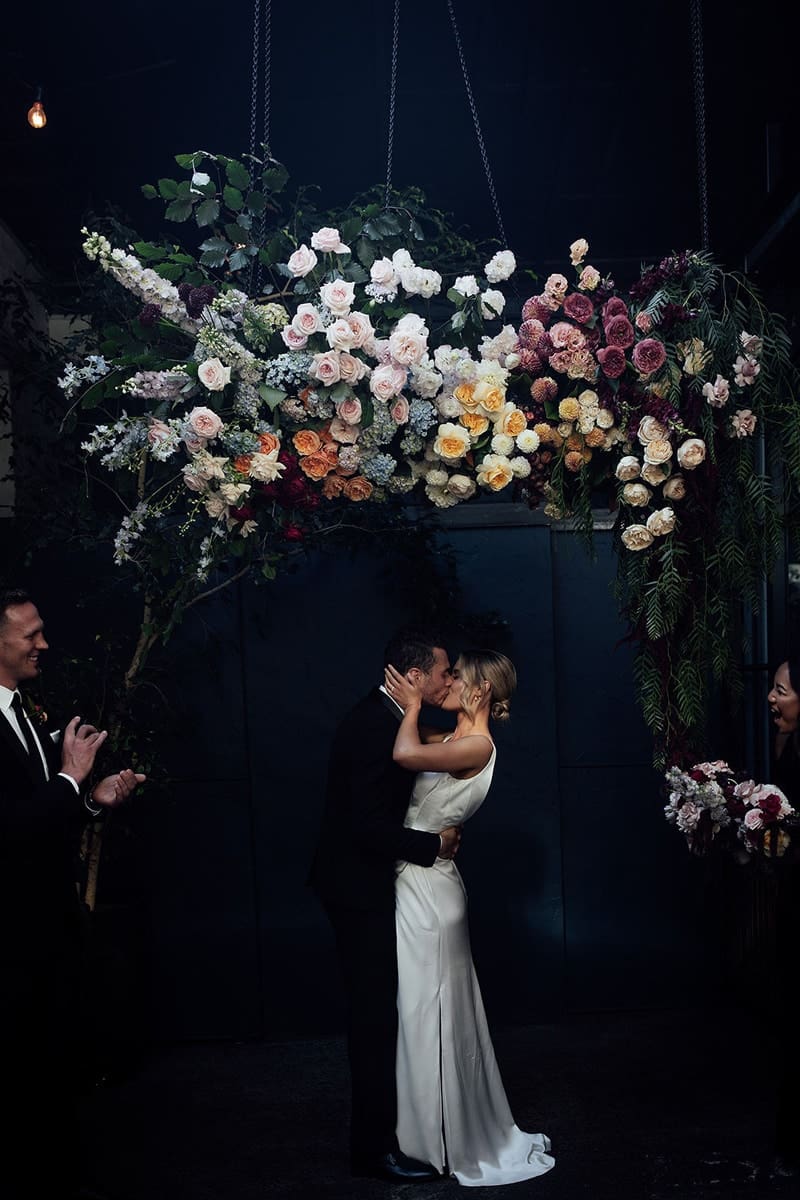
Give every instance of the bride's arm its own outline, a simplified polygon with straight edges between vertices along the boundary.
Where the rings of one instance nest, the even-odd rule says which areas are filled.
[[[491,739],[483,735],[468,736],[457,740],[426,744],[421,740],[418,725],[422,701],[421,692],[409,681],[390,666],[386,671],[386,686],[392,697],[405,710],[394,745],[393,760],[406,769],[415,772],[426,771],[456,773],[482,768],[488,762],[492,751]]]

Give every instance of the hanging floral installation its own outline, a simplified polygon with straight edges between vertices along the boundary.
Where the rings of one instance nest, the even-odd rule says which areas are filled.
[[[84,253],[138,302],[123,321],[106,328],[83,362],[69,363],[59,384],[73,404],[102,413],[83,446],[111,478],[122,509],[113,557],[138,572],[148,601],[139,659],[193,599],[251,570],[271,579],[290,553],[379,503],[446,508],[496,494],[538,506],[553,520],[571,520],[589,538],[598,490],[616,513],[620,601],[637,645],[637,677],[644,715],[657,740],[657,756],[679,759],[700,736],[712,678],[737,685],[737,630],[742,602],[756,604],[800,491],[800,420],[788,336],[745,279],[721,271],[706,254],[677,253],[650,267],[624,295],[588,261],[588,242],[574,241],[566,274],[554,273],[520,306],[514,253],[505,246],[481,257],[413,192],[388,207],[370,196],[325,219],[299,194],[286,202],[287,173],[279,163],[200,153],[175,156],[186,179],[162,179],[144,195],[166,201],[166,220],[197,225],[201,239],[197,253],[171,242],[116,245],[102,232],[85,230]]]

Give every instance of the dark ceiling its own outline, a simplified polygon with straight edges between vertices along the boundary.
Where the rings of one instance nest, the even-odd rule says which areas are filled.
[[[592,245],[592,261],[625,280],[643,260],[701,242],[689,0],[651,0],[650,4],[523,3],[516,0],[453,0],[509,242],[523,262],[538,269],[563,264],[570,241],[585,235]],[[115,9],[97,0],[68,5],[45,0],[37,5],[16,5],[4,18],[4,43],[0,55],[0,129],[5,167],[0,217],[41,262],[65,278],[78,254],[84,212],[114,205],[145,233],[157,215],[140,197],[139,184],[174,173],[173,154],[202,148],[236,156],[249,148],[252,26],[252,0],[217,5],[149,0]],[[297,181],[320,184],[323,202],[333,204],[384,178],[393,0],[352,0],[344,6],[313,0],[272,0],[272,148]],[[711,246],[727,266],[738,267],[800,189],[787,4],[764,0],[759,4],[705,3],[704,21]],[[394,182],[420,184],[433,205],[450,211],[479,237],[495,235],[496,228],[444,0],[401,0]],[[777,286],[790,258],[798,268],[796,215],[755,264],[768,284]],[[37,134],[24,121],[37,83],[42,83],[49,125]]]

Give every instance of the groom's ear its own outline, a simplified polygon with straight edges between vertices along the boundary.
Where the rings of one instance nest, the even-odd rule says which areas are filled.
[[[419,684],[423,674],[419,668],[413,667],[406,672],[405,678],[415,686]]]

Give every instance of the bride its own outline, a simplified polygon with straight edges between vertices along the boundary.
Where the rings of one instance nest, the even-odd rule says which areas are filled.
[[[547,1135],[523,1133],[514,1123],[497,1066],[470,949],[464,883],[452,860],[437,859],[432,868],[423,869],[406,862],[397,863],[396,912],[399,980],[398,1000],[399,1024],[397,1061],[398,1139],[403,1152],[452,1175],[464,1186],[502,1185],[536,1177],[554,1166]],[[435,832],[447,825],[460,825],[478,810],[490,787],[496,754],[489,727],[490,718],[507,719],[516,679],[515,667],[504,655],[487,650],[462,653],[453,671],[453,686],[442,708],[458,711],[455,733],[422,742],[417,724],[422,701],[420,690],[390,666],[386,670],[386,691],[405,711],[394,746],[394,761],[418,774],[405,822],[407,827]]]

